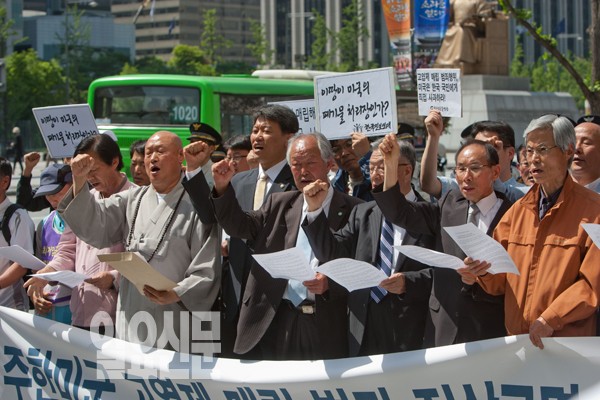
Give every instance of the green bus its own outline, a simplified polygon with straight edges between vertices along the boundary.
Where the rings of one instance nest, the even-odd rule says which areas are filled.
[[[169,130],[179,135],[184,141],[189,135],[189,124],[199,121],[210,124],[222,134],[224,140],[232,136],[251,133],[252,124],[251,116],[254,109],[270,102],[313,98],[314,89],[313,80],[270,79],[247,76],[223,76],[219,77],[149,74],[147,75],[127,75],[106,77],[93,81],[89,86],[88,101],[100,131],[111,130],[116,134],[127,170],[130,162],[129,147],[132,142],[139,139],[146,139],[159,130]]]

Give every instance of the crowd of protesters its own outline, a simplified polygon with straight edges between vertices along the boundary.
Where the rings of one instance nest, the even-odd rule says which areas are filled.
[[[131,143],[130,182],[122,171],[124,162],[118,145],[109,134],[88,137],[79,144],[72,159],[50,165],[42,172],[39,187],[32,188],[31,172],[40,159],[39,153],[26,153],[15,206],[6,198],[13,170],[10,161],[0,161],[1,246],[18,244],[48,264],[40,272],[68,270],[84,273],[88,278],[74,289],[33,276],[19,264],[0,258],[0,304],[78,327],[134,342],[158,335],[154,347],[179,350],[160,334],[168,322],[180,328],[179,319],[198,311],[215,311],[220,317],[219,356],[261,360],[325,359],[398,352],[526,333],[534,346],[544,348],[543,337],[596,335],[600,289],[599,251],[580,224],[600,222],[600,117],[585,116],[576,121],[554,114],[535,117],[523,133],[523,145],[516,148],[516,133],[507,122],[477,120],[464,130],[451,175],[438,174],[438,150],[445,127],[441,114],[433,109],[423,122],[428,137],[420,164],[405,123],[395,132],[376,139],[357,132],[332,142],[318,132],[300,133],[296,115],[286,107],[268,104],[255,111],[251,133],[229,132],[224,143],[220,132],[204,122],[192,123],[187,145],[170,131],[158,131],[147,140]],[[294,247],[300,248],[312,267],[342,257],[364,261],[388,275],[378,286],[350,292],[320,272],[304,282],[274,278],[251,257]],[[490,274],[491,261],[470,259],[443,229],[469,223],[499,242],[512,258],[520,274]],[[96,256],[133,251],[177,286],[170,288],[138,287]],[[415,245],[453,255],[465,260],[462,269],[435,268],[406,257],[396,247],[402,245]],[[27,211],[49,210],[36,229]],[[131,324],[140,311],[153,318],[153,325]]]

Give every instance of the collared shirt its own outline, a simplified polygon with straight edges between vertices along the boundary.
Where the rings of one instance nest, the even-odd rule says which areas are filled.
[[[548,211],[555,205],[558,198],[562,190],[562,187],[553,193],[548,196],[547,197],[540,185],[540,198],[538,206],[538,210],[540,221],[545,216]]]
[[[479,202],[475,203],[480,212],[477,225],[478,229],[485,233],[486,233],[491,225],[493,220],[502,204],[502,200],[497,197],[494,191],[492,191],[491,194],[479,200]]]
[[[318,215],[323,211],[327,217],[329,211],[334,191],[333,187],[330,185],[325,199],[321,207],[314,211],[308,212],[308,205],[305,199],[304,200],[302,210],[302,215],[300,221],[299,229],[299,233],[302,228],[301,225],[305,218],[310,222],[314,221]],[[318,266],[318,261],[312,253],[310,264],[313,269]],[[315,301],[315,295],[308,290],[308,295],[307,299],[311,301]],[[283,297],[283,298],[290,300],[287,292],[287,287]]]
[[[265,194],[269,192],[271,188],[273,183],[284,167],[288,162],[284,159],[267,170],[264,170],[262,166],[259,163],[259,169],[257,177],[257,183],[264,172],[268,177]]]
[[[530,187],[520,183],[512,177],[503,183],[499,178],[494,181],[494,190],[504,194],[510,201],[514,203],[528,192]],[[442,187],[441,190],[440,198],[444,196],[449,191],[452,189],[459,189],[459,186],[454,178],[443,176],[439,176],[437,177],[440,182]]]
[[[394,241],[393,246],[397,246],[401,245],[407,231],[403,228],[394,224],[392,224],[394,232]],[[409,193],[404,196],[407,200],[412,202],[417,201],[416,193],[411,189]],[[394,247],[393,253],[392,266],[395,266],[400,253],[398,249]]]

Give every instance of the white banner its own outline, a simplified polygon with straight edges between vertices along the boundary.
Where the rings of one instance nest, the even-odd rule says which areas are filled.
[[[0,307],[1,378],[0,399],[52,399],[65,398],[88,399],[152,399],[299,400],[314,399],[332,400],[479,399],[518,399],[535,400],[579,398],[584,399],[600,399],[600,338],[544,338],[545,350],[533,347],[526,335],[403,353],[326,361],[262,362],[207,358],[160,350],[151,350],[115,339],[100,339],[97,335],[22,312]]]
[[[395,82],[395,73],[392,67],[384,68],[330,75],[316,76],[315,81],[315,102],[317,118],[317,129],[329,139],[348,138],[352,132],[361,132],[368,136],[377,136],[397,132],[397,116]]]

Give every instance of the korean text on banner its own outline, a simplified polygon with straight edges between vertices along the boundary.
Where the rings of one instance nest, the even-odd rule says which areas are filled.
[[[378,136],[397,131],[397,116],[394,74],[393,67],[384,68],[340,74],[320,76],[315,78],[315,100],[317,119],[317,130],[324,134],[329,140],[349,137],[352,132],[361,132],[368,136]]]
[[[444,117],[462,117],[462,103],[461,80],[460,69],[426,69],[417,69],[417,86],[419,115],[424,116],[428,115],[429,111],[433,109],[439,110]]]
[[[411,0],[382,0],[382,8],[386,23],[390,40],[393,58],[393,64],[397,75],[399,87],[406,90],[412,89],[412,47],[411,24]]]
[[[299,133],[308,133],[316,131],[315,104],[314,99],[308,99],[304,100],[296,100],[290,101],[272,102],[268,104],[276,104],[285,106],[291,109],[296,115],[298,119],[299,125]]]
[[[76,105],[67,105],[33,108],[32,110],[37,123],[51,157],[56,158],[72,157],[76,147],[84,138],[99,133],[93,114],[88,104],[78,104]]]

